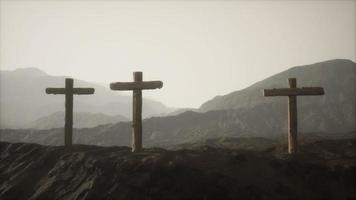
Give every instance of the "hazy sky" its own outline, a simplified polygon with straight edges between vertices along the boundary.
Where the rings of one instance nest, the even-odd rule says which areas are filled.
[[[180,107],[197,107],[210,98],[244,88],[262,79],[293,66],[307,64],[337,58],[356,60],[356,1],[251,1],[139,1],[132,2],[124,1],[1,1],[0,46],[0,66],[3,71],[23,67],[37,67],[52,75],[66,75],[88,81],[107,83],[114,81],[132,81],[132,71],[140,70],[144,72],[144,80],[163,80],[164,89],[144,92],[144,96],[158,100],[169,106]]]

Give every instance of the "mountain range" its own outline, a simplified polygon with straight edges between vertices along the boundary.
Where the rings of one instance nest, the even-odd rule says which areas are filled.
[[[51,76],[36,68],[22,68],[11,71],[0,71],[0,81],[1,85],[0,94],[0,128],[27,128],[37,120],[44,117],[54,117],[51,121],[55,120],[54,112],[64,111],[64,95],[47,95],[44,88],[51,87],[64,87],[66,77],[60,76]],[[107,119],[109,116],[121,115],[126,118],[131,118],[132,112],[132,97],[121,95],[117,92],[112,92],[109,88],[105,87],[100,84],[92,83],[75,79],[74,83],[74,87],[90,87],[95,88],[95,95],[76,95],[74,98],[74,112],[82,112],[81,116],[85,113],[105,114]],[[144,99],[143,104],[144,108],[143,113],[143,117],[165,114],[175,110],[166,106],[161,103],[150,99]],[[90,124],[88,120],[88,127],[92,127],[101,124],[94,121]],[[56,128],[48,125],[40,125],[43,127]],[[107,121],[115,121],[115,117]],[[89,119],[91,117],[85,117]]]
[[[287,78],[292,77],[297,78],[299,87],[323,87],[326,95],[318,96],[298,97],[298,119],[300,135],[304,137],[329,137],[333,138],[356,137],[356,64],[350,60],[336,59],[304,66],[294,67],[256,83],[245,89],[212,99],[203,104],[197,111],[188,111],[172,116],[147,118],[143,122],[143,139],[145,146],[153,146],[168,147],[181,144],[205,141],[213,138],[262,137],[275,139],[276,138],[287,138],[287,97],[263,97],[262,89],[288,87]],[[88,129],[74,129],[74,143],[102,145],[130,145],[131,137],[131,122],[120,122],[115,124],[104,125]],[[41,130],[10,130],[4,129],[0,132],[2,141],[17,142],[31,142],[50,145],[61,145],[63,141],[63,129]]]

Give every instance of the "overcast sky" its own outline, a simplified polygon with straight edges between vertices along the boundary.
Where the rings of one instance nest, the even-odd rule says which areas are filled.
[[[84,80],[108,84],[113,81],[132,81],[132,71],[144,71],[144,80],[163,80],[164,86],[161,90],[145,91],[143,96],[158,100],[169,106],[178,107],[198,107],[205,101],[215,96],[224,94],[247,87],[257,81],[294,66],[301,65],[338,58],[356,60],[356,1],[322,1],[167,1],[137,1],[133,2],[123,1],[1,1],[0,46],[0,70],[9,70],[26,67],[37,67],[52,75],[65,75]]]

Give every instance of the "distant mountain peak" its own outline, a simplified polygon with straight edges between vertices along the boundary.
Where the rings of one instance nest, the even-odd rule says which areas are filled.
[[[336,63],[334,62],[338,63],[342,62],[349,63],[354,63],[352,60],[348,59],[330,59],[332,60],[327,60],[323,62],[318,62],[321,63]]]
[[[17,72],[21,72],[26,73],[24,72],[36,75],[47,75],[47,73],[40,69],[34,67],[30,67],[28,68],[19,68],[14,71]]]
[[[47,76],[48,74],[44,71],[40,69],[33,67],[30,67],[26,68],[18,68],[14,70],[3,71],[5,72],[12,73],[20,75],[38,76]]]
[[[319,62],[316,62],[312,64],[297,66],[292,67],[285,71],[292,70],[294,70],[311,66],[316,67],[321,67],[319,66],[326,67],[324,66],[331,68],[336,68],[340,66],[340,65],[344,65],[348,66],[356,64],[351,60],[347,59],[330,59],[332,60],[327,60]]]

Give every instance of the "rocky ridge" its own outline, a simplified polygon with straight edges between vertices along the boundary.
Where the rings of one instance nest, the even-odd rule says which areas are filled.
[[[129,147],[105,147],[81,145],[74,145],[72,149],[61,147],[16,143],[0,143],[0,199],[147,199],[339,199],[356,199],[356,140],[327,140],[302,145],[300,154],[294,158],[284,154],[286,146],[277,145],[258,151],[239,149],[215,148],[207,146],[203,146],[172,151],[156,148],[146,149],[141,153],[131,153]]]

